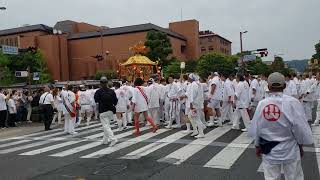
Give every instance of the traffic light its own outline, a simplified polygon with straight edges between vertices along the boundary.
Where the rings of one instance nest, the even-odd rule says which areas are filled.
[[[255,50],[259,53],[257,54],[260,54],[261,57],[267,57],[268,56],[268,52],[267,48],[262,48],[264,49],[259,49]]]

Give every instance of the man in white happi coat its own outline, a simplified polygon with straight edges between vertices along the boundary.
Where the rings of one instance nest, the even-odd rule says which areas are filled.
[[[179,99],[179,92],[180,88],[179,87],[174,81],[173,77],[169,75],[168,80],[167,91],[167,95],[169,103],[169,112],[168,116],[169,120],[168,125],[167,124],[166,128],[171,128],[171,127],[175,128],[179,128],[181,127],[180,116],[180,103],[178,97]],[[174,119],[176,123],[176,125],[174,126],[172,126]]]
[[[303,105],[308,121],[312,122],[312,109],[314,105],[314,101],[317,99],[314,97],[315,91],[315,89],[313,88],[311,88],[313,84],[313,82],[310,78],[309,80],[309,76],[306,76],[306,77],[301,86],[302,91],[301,92],[301,101]]]
[[[92,114],[93,110],[92,103],[92,98],[89,90],[86,90],[85,86],[84,85],[80,85],[79,97],[79,104],[81,108],[80,111],[80,115],[78,124],[81,124],[81,120],[85,118],[85,116],[87,121],[86,125],[89,126],[90,124]]]
[[[76,99],[75,95],[72,90],[74,88],[70,85],[67,85],[66,89],[61,92],[61,96],[64,107],[63,109],[64,119],[65,124],[64,125],[64,132],[73,135],[78,133],[76,131],[75,133],[76,116],[76,112],[75,103]]]
[[[263,74],[261,74],[261,78],[260,83],[262,94],[262,99],[265,99],[268,95],[269,90],[268,88],[268,84],[266,80],[267,80],[267,77]]]
[[[218,73],[216,72],[212,75],[214,75],[213,80],[212,78],[209,82],[209,92],[210,102],[208,106],[208,107],[212,109],[213,114],[211,116],[210,114],[210,119],[207,125],[208,126],[213,126],[215,117],[217,118],[217,120],[216,122],[218,126],[222,126],[221,110],[222,94],[222,84]]]
[[[121,86],[119,82],[114,82],[115,93],[118,100],[116,107],[116,120],[118,127],[118,131],[123,131],[121,130],[126,129],[127,124],[126,115],[127,110],[129,107],[129,100],[126,95],[124,90],[121,88],[120,88]]]
[[[156,125],[160,125],[160,116],[159,118],[160,110],[160,104],[161,92],[160,94],[161,89],[159,88],[161,88],[159,84],[154,81],[156,80],[152,78],[149,80],[151,83],[146,89],[146,95],[147,93],[149,103],[148,104],[149,110],[149,114],[155,123]]]
[[[239,124],[239,120],[241,117],[244,123],[245,127],[245,128],[241,130],[245,132],[249,126],[250,122],[250,118],[248,113],[249,103],[250,105],[249,90],[249,85],[242,75],[237,75],[238,84],[237,85],[235,89],[235,102],[236,108],[234,114],[233,124],[232,129],[236,129],[238,130],[240,129]]]
[[[160,121],[164,122],[165,118],[165,105],[166,89],[166,80],[164,79],[162,79],[159,81],[159,79],[157,80],[161,83],[159,84],[160,94],[160,113],[159,118],[160,116]]]
[[[133,125],[132,122],[133,118],[132,103],[133,92],[134,88],[132,86],[130,82],[126,81],[122,81],[123,85],[122,84],[121,89],[123,89],[124,90],[128,100],[129,100],[129,108],[127,110],[125,116],[126,114],[126,119],[128,124]]]
[[[319,73],[316,77],[316,82],[314,82],[311,88],[314,92],[314,96],[316,100],[317,98],[317,103],[316,118],[313,124],[311,125],[314,126],[319,126],[320,118],[320,76]]]
[[[260,84],[260,80],[258,76],[258,78],[255,78],[251,76],[250,92],[249,97],[251,102],[250,105],[250,115],[248,116],[252,117],[259,102],[260,101],[263,99],[262,90],[262,88]]]
[[[223,84],[223,93],[222,110],[222,121],[229,120],[231,121],[233,117],[233,110],[234,92],[234,88],[232,87],[232,83],[228,77],[228,75],[227,74],[223,74],[221,75],[221,79],[224,83]]]
[[[200,118],[200,114],[204,107],[204,100],[202,87],[200,83],[198,82],[199,78],[199,76],[195,74],[191,73],[189,76],[189,82],[192,83],[188,86],[186,94],[187,99],[186,100],[186,110],[188,113],[188,117],[191,123],[193,128],[193,132],[190,136],[195,136],[195,138],[202,138],[204,137],[204,133],[203,131],[206,127],[202,122]]]
[[[268,81],[270,92],[270,96],[259,103],[249,130],[249,135],[255,139],[256,153],[258,157],[262,157],[262,164],[264,171],[265,180],[281,180],[281,169],[283,169],[285,180],[303,180],[304,176],[301,164],[301,159],[303,156],[303,145],[308,145],[313,143],[312,133],[307,121],[302,105],[296,98],[283,94],[283,90],[285,86],[285,79],[283,75],[279,73],[273,73],[269,76]]]
[[[293,80],[291,75],[287,75],[286,78],[286,88],[285,88],[283,93],[290,96],[297,98],[298,98],[298,93],[297,89],[296,84]]]

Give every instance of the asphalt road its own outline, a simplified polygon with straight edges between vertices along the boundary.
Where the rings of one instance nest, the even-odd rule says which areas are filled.
[[[134,136],[130,128],[122,132],[114,132],[120,141],[116,146],[111,148],[106,145],[100,145],[102,130],[99,122],[95,122],[88,127],[84,126],[76,129],[79,133],[74,136],[65,135],[62,129],[56,129],[50,132],[42,132],[0,140],[0,180],[7,180],[71,180],[75,179],[98,180],[119,179],[141,180],[145,179],[158,180],[187,180],[191,179],[240,180],[259,180],[264,178],[260,168],[261,161],[255,157],[255,150],[252,144],[252,139],[248,138],[245,133],[230,129],[229,125],[217,128],[209,128],[205,130],[206,138],[196,139],[177,130],[160,129],[157,133],[152,133],[147,125],[139,138]],[[307,147],[302,163],[306,180],[315,180],[320,179],[319,171],[320,155],[320,127],[315,127],[313,131],[316,142],[315,146]],[[114,131],[117,126],[113,125]]]

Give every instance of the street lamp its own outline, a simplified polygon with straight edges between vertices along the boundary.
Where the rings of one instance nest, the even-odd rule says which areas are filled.
[[[247,33],[249,31],[242,31],[244,32],[240,32],[240,40],[241,54],[243,51],[243,43],[242,38],[243,34]]]
[[[6,7],[0,7],[0,10],[6,10]]]

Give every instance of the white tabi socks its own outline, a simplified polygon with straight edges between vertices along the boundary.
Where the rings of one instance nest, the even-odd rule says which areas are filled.
[[[190,123],[186,123],[187,130],[183,131],[183,133],[188,134],[192,133],[190,125],[191,127],[191,124]]]

